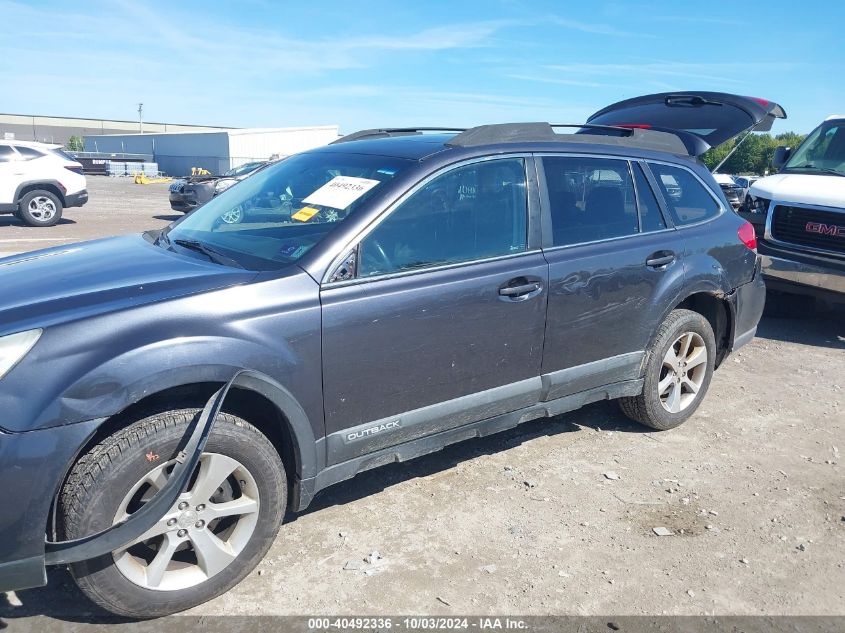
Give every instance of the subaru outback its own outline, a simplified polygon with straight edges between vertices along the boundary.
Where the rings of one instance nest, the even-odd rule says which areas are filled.
[[[458,441],[500,431],[607,399],[618,399],[624,414],[654,429],[672,429],[691,417],[706,394],[715,368],[755,335],[765,296],[752,226],[732,212],[721,190],[696,156],[748,128],[763,129],[784,113],[776,103],[724,94],[698,92],[640,97],[607,107],[579,126],[553,126],[547,123],[485,125],[467,130],[385,129],[363,131],[268,167],[161,231],[63,246],[0,260],[0,591],[45,585],[47,565],[66,565],[83,592],[106,610],[145,619],[189,608],[229,590],[252,570],[273,542],[286,511],[303,511],[319,491],[373,467],[417,457]],[[233,208],[251,209],[235,224],[223,220]],[[256,197],[286,202],[262,207],[245,204]]]

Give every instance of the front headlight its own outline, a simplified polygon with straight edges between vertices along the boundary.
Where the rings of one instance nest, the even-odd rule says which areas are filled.
[[[215,182],[215,193],[219,193],[227,189],[236,183],[238,181],[231,179],[225,179]]]
[[[748,212],[753,213],[761,214],[765,215],[767,213],[770,202],[770,200],[765,198],[748,195]]]
[[[42,329],[36,329],[0,337],[0,379],[4,377],[33,347],[40,337],[42,333]]]

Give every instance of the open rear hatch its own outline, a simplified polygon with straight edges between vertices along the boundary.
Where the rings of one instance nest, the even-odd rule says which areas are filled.
[[[710,148],[721,144],[745,131],[770,131],[775,118],[787,118],[784,109],[776,103],[764,99],[714,92],[690,91],[685,92],[660,93],[632,98],[607,106],[589,117],[587,123],[601,125],[650,129],[677,133],[691,154],[699,156]]]

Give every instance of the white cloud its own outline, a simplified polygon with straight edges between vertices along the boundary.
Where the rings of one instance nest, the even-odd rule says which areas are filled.
[[[770,72],[775,73],[794,69],[797,64],[785,63],[719,62],[694,63],[663,61],[645,61],[640,63],[584,63],[550,64],[542,66],[545,70],[552,71],[568,76],[576,75],[592,77],[596,76],[637,78],[658,76],[708,81],[722,83],[747,83],[748,73]]]

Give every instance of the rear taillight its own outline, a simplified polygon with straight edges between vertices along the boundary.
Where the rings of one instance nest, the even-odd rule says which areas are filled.
[[[82,166],[65,166],[65,169],[80,175],[84,175],[84,170]]]
[[[757,240],[755,231],[753,225],[746,221],[738,230],[738,236],[741,242],[748,248],[756,252],[757,246]]]
[[[764,107],[768,107],[770,102],[770,101],[767,100],[762,98],[754,97],[750,97],[750,96],[746,98],[753,100]]]

